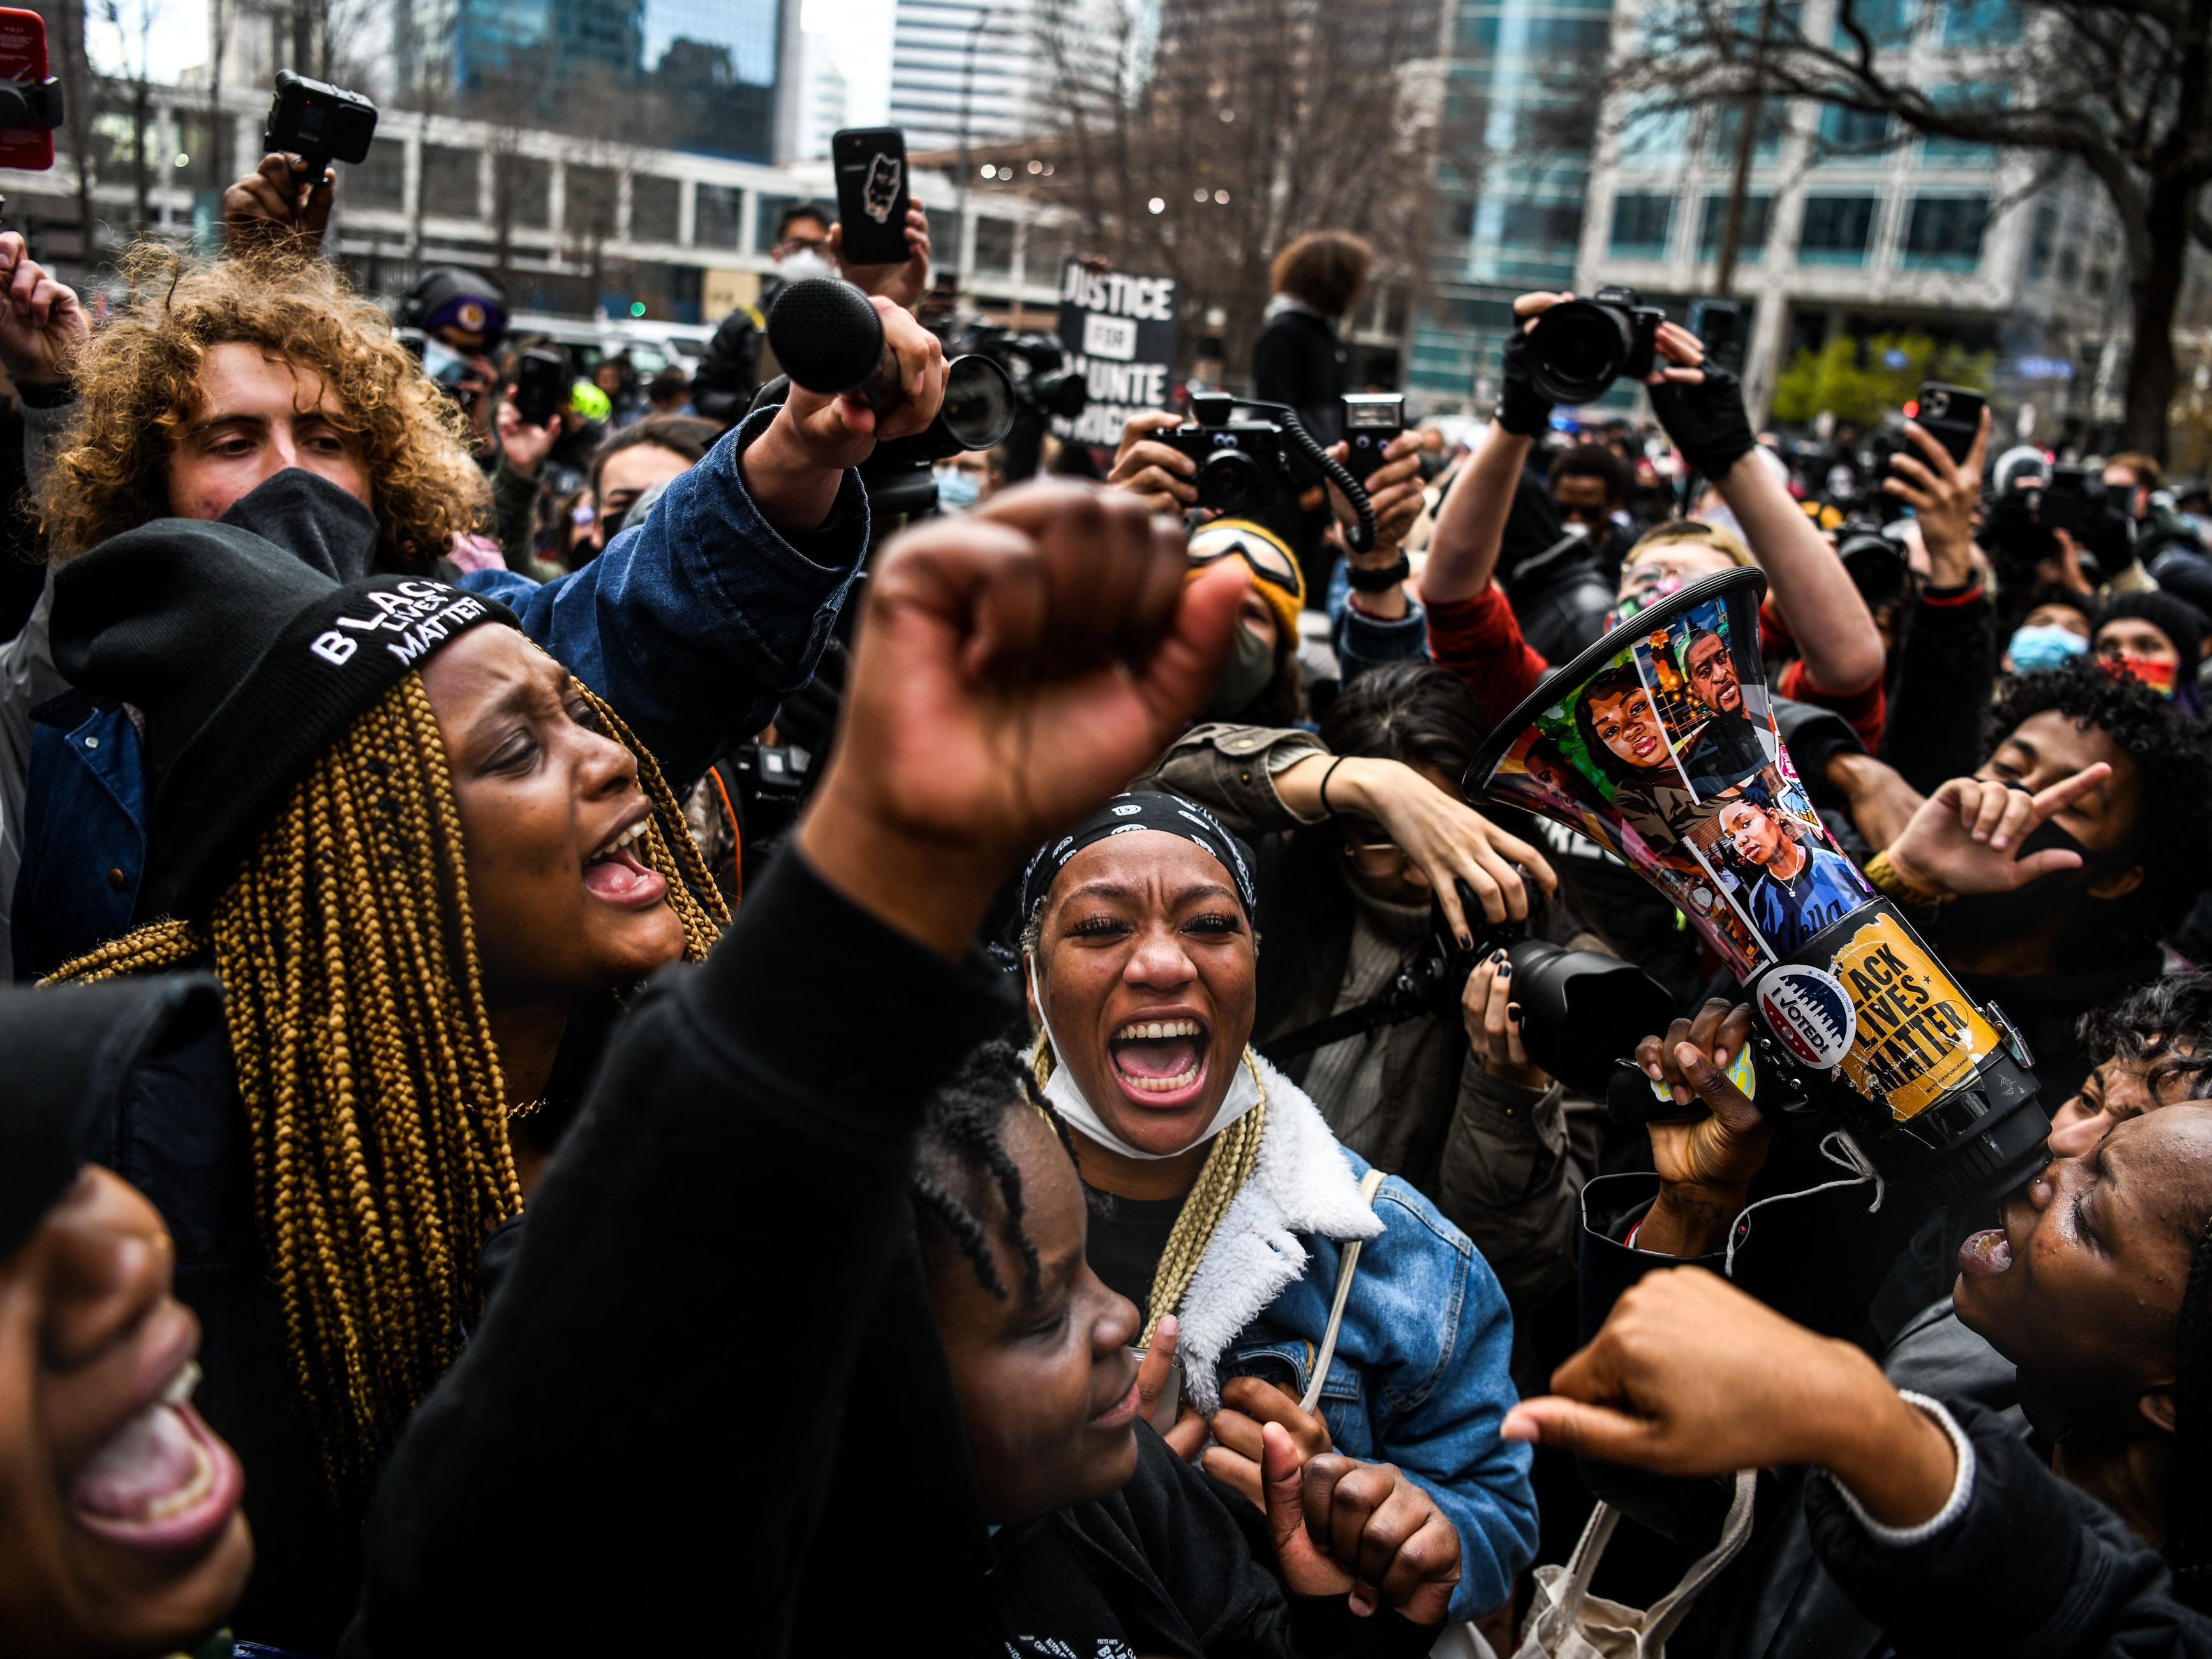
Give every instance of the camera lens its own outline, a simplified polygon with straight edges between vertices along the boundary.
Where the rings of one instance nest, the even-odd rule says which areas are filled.
[[[1210,509],[1230,515],[1243,512],[1261,496],[1262,481],[1260,469],[1251,456],[1240,450],[1222,448],[1210,455],[1200,470],[1196,484],[1200,504]]]
[[[1036,404],[1044,413],[1073,420],[1080,416],[1088,407],[1088,386],[1083,376],[1073,371],[1062,370],[1038,376],[1032,383],[1031,390]]]
[[[1541,313],[1529,334],[1526,347],[1535,391],[1555,404],[1583,404],[1596,400],[1625,370],[1634,343],[1633,322],[1624,308],[1592,301],[1577,300],[1559,304]]]
[[[1644,1036],[1668,1030],[1676,1011],[1664,989],[1637,966],[1598,952],[1567,949],[1540,940],[1525,939],[1510,947],[1514,994],[1523,1007],[1522,1038],[1533,1061],[1576,1091],[1591,1098],[1605,1098],[1615,1058],[1630,1055]]]
[[[1012,428],[1015,404],[1011,382],[1003,368],[986,356],[973,355],[956,358],[949,366],[945,392],[939,420],[964,451],[987,450],[1003,441]]]

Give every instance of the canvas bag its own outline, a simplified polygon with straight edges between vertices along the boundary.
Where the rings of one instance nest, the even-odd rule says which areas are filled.
[[[1697,1595],[1732,1561],[1750,1537],[1757,1472],[1738,1472],[1733,1498],[1717,1544],[1689,1569],[1677,1586],[1645,1612],[1589,1595],[1589,1585],[1620,1517],[1620,1511],[1602,1502],[1596,1506],[1568,1564],[1537,1570],[1534,1607],[1514,1659],[1664,1659],[1667,1641],[1688,1612]]]

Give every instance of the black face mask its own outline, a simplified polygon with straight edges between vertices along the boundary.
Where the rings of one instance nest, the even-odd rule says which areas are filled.
[[[1200,721],[1233,720],[1253,703],[1268,686],[1275,673],[1274,649],[1249,628],[1238,625],[1234,650],[1221,678],[1198,714]]]
[[[1943,908],[1946,933],[1984,944],[2038,933],[2052,915],[2075,909],[2084,901],[2083,889],[2122,866],[2122,860],[2110,854],[2092,851],[2055,822],[2046,822],[2019,843],[2018,857],[2026,858],[2045,850],[2073,851],[2082,860],[2079,866],[2044,875],[2012,891],[1962,896]]]

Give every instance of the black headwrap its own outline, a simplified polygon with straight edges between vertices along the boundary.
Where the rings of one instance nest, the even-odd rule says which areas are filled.
[[[1248,919],[1256,923],[1257,897],[1249,850],[1203,806],[1167,793],[1146,791],[1121,793],[1064,836],[1040,849],[1026,866],[1020,889],[1018,926],[1025,926],[1042,905],[1060,871],[1080,851],[1113,836],[1139,830],[1154,830],[1184,836],[1210,854],[1227,869]]]

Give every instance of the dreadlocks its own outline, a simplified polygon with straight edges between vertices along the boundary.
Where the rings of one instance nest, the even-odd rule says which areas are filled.
[[[1019,1170],[1006,1150],[1002,1132],[1006,1114],[1019,1103],[1032,1106],[1046,1117],[1073,1162],[1074,1154],[1065,1125],[1046,1103],[1021,1053],[1008,1042],[996,1039],[979,1046],[931,1099],[926,1108],[910,1188],[919,1216],[926,1218],[963,1255],[981,1285],[1001,1299],[1010,1293],[997,1270],[988,1228],[955,1188],[987,1178],[994,1185],[1006,1213],[1006,1229],[1022,1261],[1025,1295],[1035,1298],[1040,1289],[1038,1257],[1024,1224],[1024,1200]]]
[[[474,1263],[487,1233],[522,1206],[465,881],[462,833],[440,727],[418,676],[409,673],[351,724],[291,793],[206,918],[153,922],[63,967],[54,979],[89,981],[172,967],[210,953],[227,994],[229,1046],[251,1131],[258,1217],[282,1303],[289,1348],[337,1494],[361,1498],[411,1412],[456,1357],[478,1304]],[[579,686],[597,724],[634,751],[653,811],[640,854],[666,878],[690,959],[702,958],[727,915],[685,830],[680,808],[654,764],[610,708]]]

